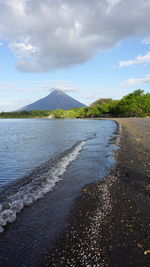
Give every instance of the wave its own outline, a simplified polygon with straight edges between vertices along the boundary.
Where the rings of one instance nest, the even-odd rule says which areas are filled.
[[[18,188],[14,184],[15,191],[6,197],[3,197],[3,201],[0,204],[0,232],[4,232],[4,226],[15,221],[17,215],[25,206],[29,206],[37,200],[43,197],[47,193],[53,189],[56,183],[62,179],[61,177],[66,170],[67,166],[71,164],[77,157],[79,153],[82,149],[86,141],[81,141],[76,143],[73,147],[67,150],[55,160],[54,159],[52,164],[49,162],[45,164],[45,168],[42,166],[36,169],[32,174],[27,176],[22,180],[16,182],[22,185]],[[42,172],[44,168],[44,173]]]

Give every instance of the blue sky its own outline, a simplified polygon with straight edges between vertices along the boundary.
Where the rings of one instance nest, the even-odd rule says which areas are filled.
[[[110,97],[114,99],[118,99],[134,90],[141,88],[147,92],[150,92],[149,86],[150,82],[150,30],[150,21],[149,17],[150,5],[149,1],[144,1],[134,0],[126,1],[126,6],[131,5],[131,11],[125,12],[123,0],[93,0],[93,4],[88,0],[77,1],[73,4],[67,0],[56,1],[36,0],[26,1],[28,0],[2,0],[0,6],[1,18],[3,15],[3,22],[0,28],[0,111],[9,111],[14,110],[31,103],[49,94],[52,88],[58,88],[63,90],[71,96],[88,105],[96,99],[106,97]],[[136,8],[132,11],[134,4]]]

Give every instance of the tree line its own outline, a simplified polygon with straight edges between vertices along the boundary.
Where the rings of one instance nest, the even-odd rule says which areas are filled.
[[[112,117],[141,117],[150,116],[150,94],[148,93],[144,93],[144,91],[139,89],[125,96],[120,100],[113,100],[109,98],[102,98],[98,100],[93,103],[88,107],[80,108],[81,109],[75,108],[73,108],[69,110],[65,110],[59,109],[51,111],[41,110],[28,111],[8,112],[1,112],[0,114],[0,118],[42,118],[50,116],[53,118],[89,118]]]
[[[49,116],[50,112],[51,111],[43,110],[36,110],[28,111],[22,110],[22,111],[6,112],[1,112],[0,114],[0,118],[40,118]]]

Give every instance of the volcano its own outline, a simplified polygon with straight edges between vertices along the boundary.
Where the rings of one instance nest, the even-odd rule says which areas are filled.
[[[77,108],[81,108],[86,106],[68,95],[62,91],[57,89],[57,90],[52,91],[49,95],[41,99],[20,109],[20,110],[24,110],[28,111],[33,110],[55,110],[61,108],[59,109],[67,110],[75,107]]]

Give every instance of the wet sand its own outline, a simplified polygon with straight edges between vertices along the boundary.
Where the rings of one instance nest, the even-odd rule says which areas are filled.
[[[135,266],[135,267],[150,266],[150,233],[149,229],[150,223],[150,163],[150,143],[149,139],[150,131],[150,119],[138,119],[115,119],[121,126],[120,140],[119,149],[116,153],[116,166],[112,169],[110,174],[105,181],[90,184],[83,188],[80,196],[75,202],[74,207],[66,225],[66,230],[58,238],[54,244],[41,258],[41,262],[39,262],[39,266],[65,266],[63,267],[72,266],[77,267],[84,266],[91,267],[110,266],[114,267]]]

